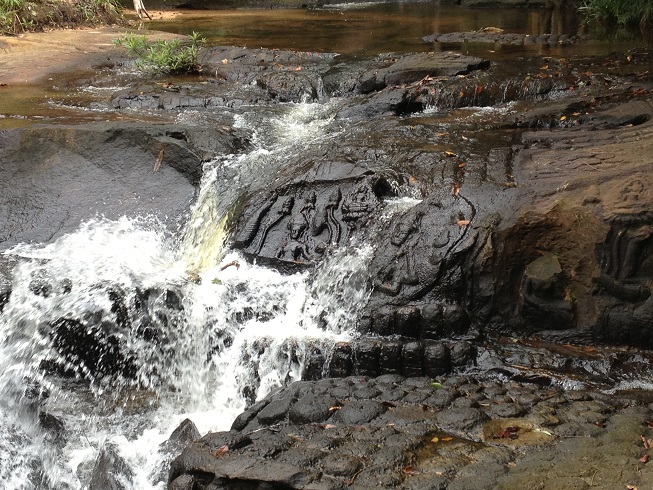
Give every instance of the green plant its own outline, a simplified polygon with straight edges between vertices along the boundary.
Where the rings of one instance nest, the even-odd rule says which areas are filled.
[[[0,0],[0,11],[6,12],[15,11],[21,10],[25,4],[25,0]]]
[[[645,30],[650,29],[653,25],[653,0],[584,0],[579,9],[583,13],[589,18],[604,23],[613,22],[622,27],[635,25],[639,24],[641,28]]]
[[[15,34],[23,30],[24,30],[22,13],[25,8],[26,3],[25,0],[0,0],[0,34]]]
[[[114,41],[115,44],[126,48],[130,56],[136,57],[136,67],[142,71],[155,74],[170,73],[188,73],[200,70],[197,61],[200,48],[207,42],[199,33],[194,32],[185,39],[176,39],[168,41],[159,40],[150,42],[145,35],[126,34],[122,37]]]
[[[110,22],[112,23],[121,21],[120,13],[122,8],[118,0],[0,0],[0,34],[16,34],[30,30],[39,30],[47,26],[54,26],[59,27],[84,24],[98,24]]]

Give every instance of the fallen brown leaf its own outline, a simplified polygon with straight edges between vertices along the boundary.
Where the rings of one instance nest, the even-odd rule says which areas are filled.
[[[504,428],[498,436],[494,436],[496,437],[494,438],[509,439],[513,440],[518,439],[519,435],[520,427],[516,426],[511,426]]]
[[[640,462],[645,464],[649,462],[650,458],[651,457],[647,454],[644,455],[644,456],[639,459],[639,463]]]
[[[217,457],[221,457],[225,455],[228,451],[229,449],[228,445],[224,445],[220,447],[213,452],[212,455],[217,458]]]

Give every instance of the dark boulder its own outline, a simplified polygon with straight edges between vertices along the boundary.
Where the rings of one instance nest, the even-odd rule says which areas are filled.
[[[339,405],[337,400],[333,397],[317,395],[309,395],[301,398],[293,405],[288,414],[289,421],[294,424],[319,423],[325,422],[333,413],[332,408]]]
[[[442,43],[487,43],[503,45],[525,45],[534,44],[555,46],[573,44],[579,40],[576,36],[565,34],[546,34],[536,35],[496,32],[481,31],[461,32],[454,32],[443,34],[433,34],[422,38],[422,40],[429,43],[433,42]]]
[[[452,52],[440,52],[436,53],[426,53],[406,55],[384,68],[371,70],[360,77],[358,90],[362,93],[368,93],[380,90],[391,85],[405,85],[417,82],[427,77],[452,77],[458,75],[464,75],[476,70],[488,69],[490,65],[489,61]]]
[[[172,433],[168,439],[161,446],[164,451],[170,453],[178,453],[187,445],[201,438],[201,435],[193,422],[189,419],[185,419]]]
[[[133,476],[133,473],[126,461],[119,455],[115,448],[108,446],[101,450],[93,468],[91,480],[89,486],[89,490],[126,490],[130,487],[129,483]]]
[[[189,203],[193,200],[202,172],[203,159],[213,158],[218,152],[232,153],[239,144],[235,136],[219,129],[203,129],[179,126],[95,123],[82,126],[44,126],[0,131],[0,158],[4,163],[0,168],[0,181],[13,183],[0,189],[0,248],[5,248],[20,242],[47,242],[77,228],[81,222],[98,214],[111,220],[123,216],[152,215],[175,228],[187,214]],[[157,172],[153,170],[160,155],[163,160]]]
[[[327,70],[336,55],[332,53],[302,52],[265,49],[252,49],[229,46],[218,46],[203,50],[198,61],[202,66],[205,72],[216,78],[231,82],[238,82],[242,84],[250,84],[260,77],[273,72],[285,72],[320,73]]]

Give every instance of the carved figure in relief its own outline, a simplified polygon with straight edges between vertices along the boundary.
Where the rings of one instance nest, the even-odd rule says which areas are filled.
[[[289,238],[277,252],[277,257],[282,259],[291,260],[297,262],[304,260],[309,262],[310,258],[306,245],[301,240],[303,234],[307,227],[307,221],[302,213],[294,216],[288,223],[289,234]]]
[[[335,217],[334,212],[338,207],[341,200],[341,192],[339,188],[336,188],[331,194],[325,204],[317,208],[312,223],[311,230],[312,236],[317,236],[321,234],[326,227],[328,230],[328,243],[339,243],[341,231],[339,223]]]
[[[276,201],[278,197],[277,192],[272,192],[268,198],[264,203],[249,219],[234,241],[237,246],[247,246],[253,241],[257,234],[264,216],[265,216]]]
[[[284,199],[280,207],[273,211],[266,222],[260,237],[259,242],[255,250],[255,254],[259,254],[264,244],[270,230],[286,216],[290,215],[294,204],[294,196],[286,196]]]
[[[378,202],[370,202],[369,195],[372,192],[369,186],[365,183],[364,183],[357,186],[353,192],[346,199],[342,206],[342,213],[343,221],[350,222],[355,221],[368,215],[376,206]],[[376,201],[376,196],[373,197]]]
[[[377,285],[377,290],[385,293],[391,296],[396,296],[400,292],[404,285],[415,285],[419,283],[419,279],[415,265],[415,249],[419,240],[419,234],[416,233],[419,229],[423,215],[421,212],[416,214],[411,218],[400,220],[394,227],[390,239],[391,244],[399,248],[395,255],[395,260],[382,270],[380,276],[380,281]]]

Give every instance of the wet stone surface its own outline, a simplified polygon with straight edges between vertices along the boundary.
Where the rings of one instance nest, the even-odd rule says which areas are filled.
[[[260,484],[300,489],[381,488],[497,489],[618,488],[645,483],[647,446],[642,441],[653,436],[650,421],[653,415],[647,401],[627,392],[611,395],[594,390],[576,391],[485,376],[453,375],[435,381],[429,378],[408,378],[398,375],[385,375],[374,378],[360,376],[295,383],[276,391],[241,415],[229,432],[210,433],[187,446],[171,466],[169,488],[174,490],[191,484],[198,489],[260,488]]]

